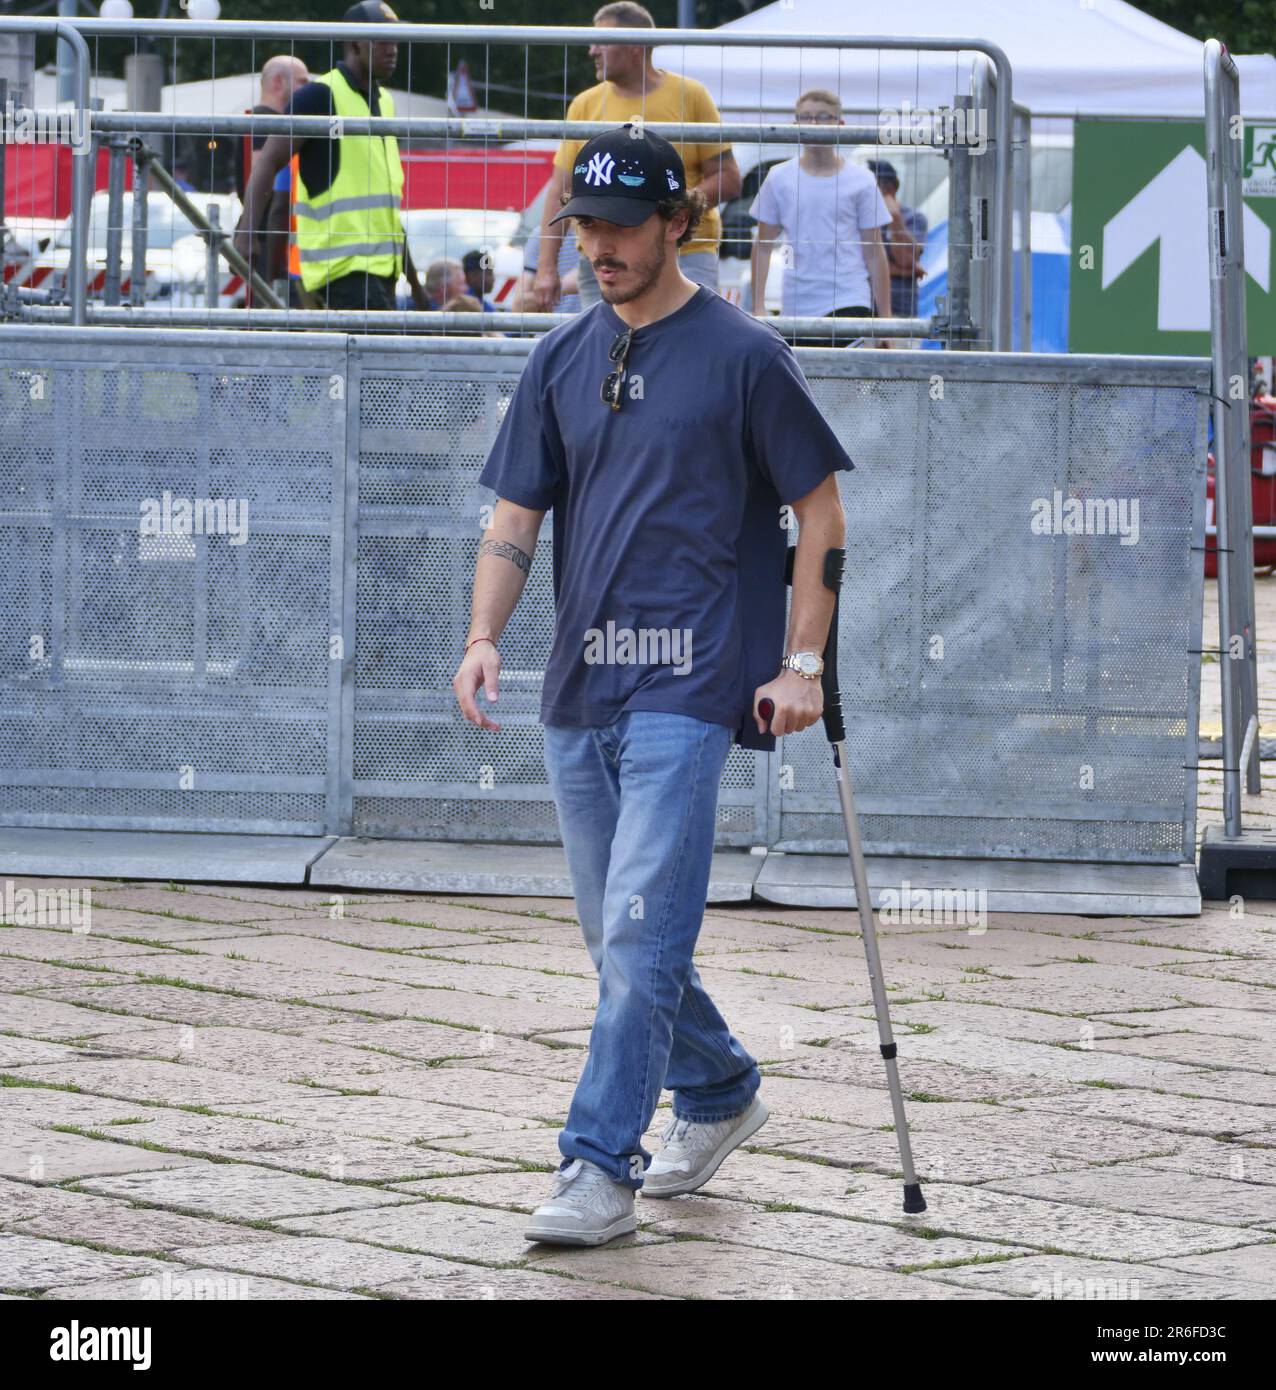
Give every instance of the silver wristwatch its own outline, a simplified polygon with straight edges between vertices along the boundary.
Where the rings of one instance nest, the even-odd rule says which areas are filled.
[[[811,651],[799,651],[786,656],[782,663],[782,669],[789,669],[794,671],[805,678],[813,680],[821,677],[824,667],[823,659],[818,653]]]

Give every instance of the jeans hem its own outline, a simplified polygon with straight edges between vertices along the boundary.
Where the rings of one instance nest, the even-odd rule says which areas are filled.
[[[675,1118],[693,1123],[717,1123],[738,1117],[746,1112],[752,1104],[759,1086],[750,1095],[743,1105],[734,1109],[720,1109],[716,1111],[680,1111],[676,1105],[672,1108]]]

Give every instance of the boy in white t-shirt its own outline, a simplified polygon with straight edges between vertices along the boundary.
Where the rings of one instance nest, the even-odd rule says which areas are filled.
[[[892,220],[872,173],[843,156],[835,145],[804,145],[799,156],[772,167],[749,210],[759,223],[753,251],[751,280],[754,314],[765,314],[765,290],[773,247],[781,239],[791,248],[791,263],[786,260],[782,297],[783,314],[801,317],[866,317],[891,315],[890,268],[880,230]],[[796,121],[843,125],[840,102],[832,92],[811,89],[799,98],[795,111]],[[829,346],[834,340],[830,337],[796,337],[793,346]]]

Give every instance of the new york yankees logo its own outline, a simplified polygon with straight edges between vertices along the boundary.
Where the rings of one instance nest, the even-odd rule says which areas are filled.
[[[615,163],[611,155],[606,153],[595,153],[590,159],[585,178],[585,183],[592,183],[596,185],[610,184]]]

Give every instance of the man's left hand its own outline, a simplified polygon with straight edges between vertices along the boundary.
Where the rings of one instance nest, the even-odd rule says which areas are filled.
[[[794,671],[784,670],[773,680],[757,688],[754,695],[753,710],[759,733],[767,733],[767,725],[759,715],[758,706],[761,699],[768,698],[774,703],[774,712],[770,722],[770,732],[778,736],[798,732],[817,722],[822,716],[824,704],[821,680],[805,678]]]

